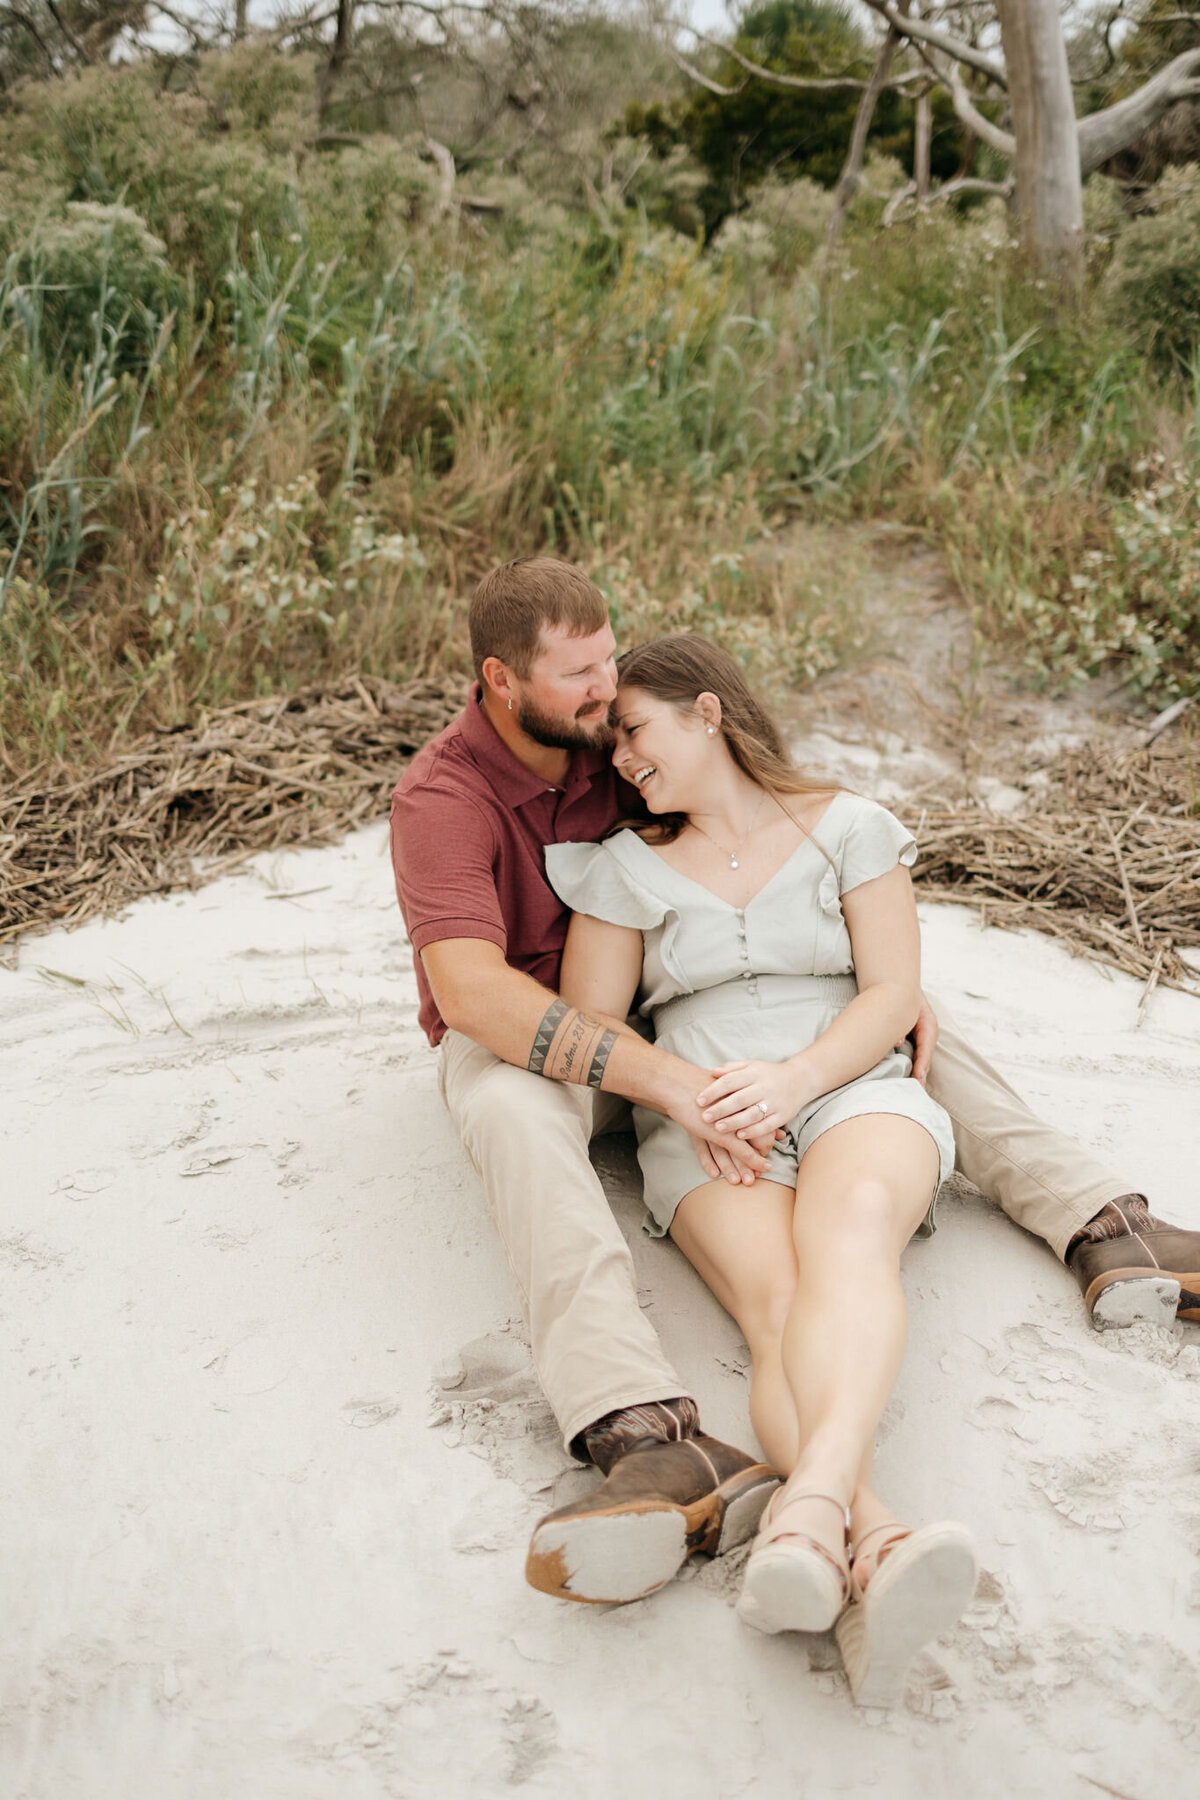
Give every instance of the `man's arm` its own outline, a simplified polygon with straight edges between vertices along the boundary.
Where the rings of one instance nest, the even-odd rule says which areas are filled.
[[[438,1010],[445,1023],[508,1062],[549,1078],[615,1092],[674,1119],[687,1130],[732,1153],[746,1181],[766,1168],[766,1160],[751,1145],[724,1138],[701,1122],[695,1097],[710,1075],[645,1041],[616,1016],[582,1011],[507,963],[499,946],[483,939],[451,938],[428,943],[420,952]],[[634,994],[641,955],[628,986],[626,1009]],[[721,1172],[732,1173],[722,1157]]]

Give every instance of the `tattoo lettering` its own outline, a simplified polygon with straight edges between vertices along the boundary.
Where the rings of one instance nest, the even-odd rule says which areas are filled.
[[[570,1007],[561,999],[551,1004],[538,1027],[527,1066],[531,1072],[553,1079],[562,1080],[601,1089],[605,1069],[618,1035],[614,1030]]]
[[[527,1065],[530,1071],[539,1075],[546,1072],[546,1063],[557,1029],[570,1009],[565,1001],[558,999],[551,1004],[539,1025]]]

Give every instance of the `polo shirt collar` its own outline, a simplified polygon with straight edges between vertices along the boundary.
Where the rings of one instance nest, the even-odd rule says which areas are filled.
[[[519,806],[546,793],[549,784],[521,763],[499,736],[483,708],[481,685],[477,681],[471,686],[462,718],[462,733],[474,759],[488,776],[495,791],[508,805]],[[584,749],[572,753],[565,783],[559,791],[565,794],[575,793],[607,768],[607,753],[598,749]]]

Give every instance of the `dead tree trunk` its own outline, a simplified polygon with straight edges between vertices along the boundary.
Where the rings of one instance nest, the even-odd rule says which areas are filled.
[[[1006,69],[1015,153],[1013,159],[1016,207],[1025,244],[1042,273],[1074,285],[1082,275],[1083,218],[1080,158],[1074,102],[1058,0],[997,0]]]

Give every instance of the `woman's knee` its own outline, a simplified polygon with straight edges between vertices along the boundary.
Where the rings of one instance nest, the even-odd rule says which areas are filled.
[[[834,1253],[842,1252],[856,1256],[894,1253],[898,1226],[899,1205],[896,1196],[885,1181],[875,1176],[859,1176],[841,1185],[836,1192],[822,1194],[817,1204],[798,1203],[795,1216],[796,1245],[808,1262],[815,1248]]]

